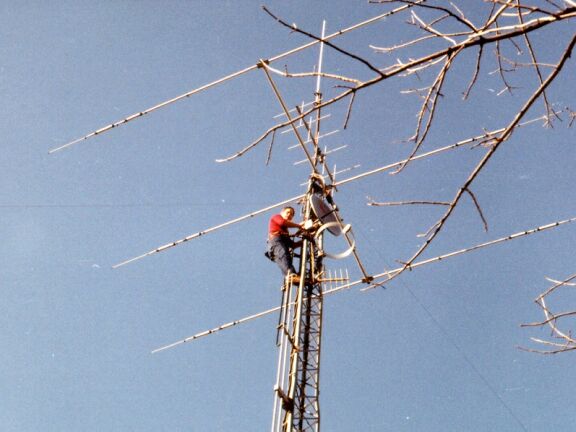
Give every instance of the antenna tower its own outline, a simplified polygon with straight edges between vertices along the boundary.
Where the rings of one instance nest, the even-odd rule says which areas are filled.
[[[489,131],[424,153],[416,151],[406,159],[375,168],[357,175],[336,181],[337,169],[329,170],[325,157],[343,147],[328,150],[319,148],[320,139],[337,131],[321,134],[321,121],[329,116],[321,113],[321,107],[329,105],[351,95],[350,111],[355,93],[350,89],[324,101],[321,91],[322,64],[324,43],[404,10],[420,2],[407,4],[328,35],[323,24],[321,37],[305,44],[257,63],[124,118],[51,150],[54,153],[117,128],[176,102],[180,101],[252,71],[260,70],[264,73],[282,109],[285,120],[271,128],[255,141],[231,156],[216,162],[226,162],[241,156],[272,134],[269,157],[277,130],[294,133],[305,158],[295,164],[309,164],[310,170],[305,193],[227,221],[163,245],[112,266],[116,268],[177,246],[282,206],[299,201],[302,217],[306,224],[297,258],[299,278],[297,286],[288,277],[281,287],[281,305],[227,323],[164,346],[153,351],[157,352],[210,335],[271,313],[279,313],[276,340],[278,355],[271,432],[320,431],[320,417],[319,394],[323,311],[324,297],[361,284],[370,284],[361,291],[371,290],[387,284],[405,271],[494,245],[537,233],[576,221],[576,217],[559,221],[430,258],[416,261],[455,207],[460,196],[467,192],[475,199],[467,187],[497,147],[492,147],[450,206],[448,213],[428,231],[426,242],[412,258],[401,263],[401,267],[369,276],[357,254],[350,226],[343,223],[332,195],[337,188],[375,174],[401,168],[407,164],[459,148],[494,141],[496,136],[509,136],[514,129],[535,122],[541,118],[520,122],[522,116],[518,116],[509,126]],[[270,72],[290,76],[272,68],[272,63],[316,45],[320,47],[313,107],[306,105],[289,110]],[[340,259],[353,255],[362,278],[350,283],[347,270],[331,272],[324,267],[324,258]],[[330,254],[325,249],[324,235],[327,231],[346,240],[348,249],[338,254]],[[387,77],[407,71],[410,65],[398,64],[387,71]],[[409,62],[417,67],[426,58]],[[541,85],[542,92],[551,79]],[[373,80],[361,83],[367,85],[378,81]],[[561,69],[557,68],[551,77]]]
[[[353,251],[354,243],[349,239],[347,230],[342,224],[331,196],[334,179],[332,174],[325,163],[325,155],[318,146],[322,114],[319,108],[315,113],[316,118],[308,123],[302,120],[309,137],[305,142],[293,121],[291,125],[301,147],[306,155],[312,171],[308,182],[307,191],[302,201],[302,215],[308,226],[323,226],[313,235],[304,235],[299,258],[299,283],[294,286],[288,276],[282,287],[282,299],[277,330],[278,362],[274,396],[272,432],[319,431],[320,423],[319,390],[323,305],[323,285],[327,283],[337,283],[349,280],[341,273],[338,278],[326,273],[323,264],[323,259],[326,255],[323,250],[323,237],[326,227],[335,235],[344,234],[350,246],[347,255]],[[321,42],[314,99],[314,105],[319,106],[323,100],[320,86],[324,45]],[[262,61],[261,66],[284,111],[287,120],[291,121],[290,113],[271,77],[267,65]],[[322,28],[322,39],[325,34],[325,21]],[[307,145],[311,146],[312,153],[308,151]],[[321,175],[319,171],[326,172],[326,176]],[[325,185],[325,176],[330,183]],[[301,110],[297,108],[299,115]]]
[[[278,358],[277,380],[274,389],[274,401],[272,427],[272,432],[305,431],[318,431],[320,423],[319,392],[320,357],[322,325],[322,287],[319,279],[323,274],[323,267],[320,253],[322,241],[322,234],[317,241],[304,237],[301,249],[299,270],[300,282],[294,287],[288,278],[282,288],[282,300],[277,334]],[[311,220],[314,216],[309,198],[315,193],[325,193],[326,189],[322,187],[323,180],[314,175],[323,161],[318,145],[320,130],[321,113],[318,109],[315,124],[307,127],[313,147],[312,175],[309,181],[302,211],[305,220]],[[317,76],[314,104],[318,105],[322,99],[320,88],[321,76]],[[323,43],[321,45],[317,72],[321,72],[323,52]],[[295,134],[310,160],[303,141],[295,128]],[[279,93],[275,90],[287,117],[291,116],[281,100]],[[268,70],[264,68],[271,85],[275,88]],[[322,38],[325,33],[325,22],[322,31]]]

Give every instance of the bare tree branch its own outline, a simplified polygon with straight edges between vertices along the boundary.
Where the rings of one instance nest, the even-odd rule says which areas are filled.
[[[378,71],[378,76],[362,83],[353,88],[349,88],[339,94],[304,112],[292,121],[300,120],[318,110],[336,103],[358,91],[364,90],[384,80],[407,73],[414,73],[419,69],[428,67],[434,63],[448,57],[453,59],[454,54],[475,46],[483,46],[532,32],[554,23],[576,17],[576,7],[561,9],[557,12],[512,26],[501,26],[494,28],[489,28],[501,14],[507,9],[503,6],[491,15],[482,28],[477,32],[469,34],[466,39],[454,46],[450,46],[419,58],[406,62],[399,61],[396,64]],[[289,121],[269,128],[265,135],[232,156],[217,161],[228,161],[237,158],[256,146],[264,138],[274,130],[289,126]],[[297,29],[269,13],[283,25],[316,40],[321,40],[310,33]],[[326,40],[327,44],[345,55],[351,54],[351,57],[365,64],[366,60],[338,48]],[[430,97],[430,101],[434,101],[427,111],[433,113],[437,98]],[[423,134],[419,136],[421,142],[416,142],[415,148],[416,152],[422,142]],[[428,130],[430,123],[426,122],[423,127],[423,132]],[[442,83],[443,77],[438,74],[436,83]],[[373,70],[374,66],[368,62],[367,66]]]
[[[534,92],[509,125],[499,136],[494,144],[488,151],[472,172],[461,188],[458,191],[449,208],[443,216],[435,225],[435,227],[427,240],[418,250],[406,263],[405,269],[426,250],[430,244],[442,229],[458,204],[463,194],[469,187],[479,174],[503,142],[509,139],[515,127],[542,93],[560,72],[571,54],[576,42],[576,36],[574,36],[565,50],[561,58],[556,67],[538,89]],[[400,273],[393,276],[397,277]]]
[[[283,71],[274,68],[268,65],[268,70],[278,75],[288,78],[300,78],[321,77],[340,81],[353,83],[357,85],[361,85],[362,81],[356,79],[334,74],[319,72],[292,73],[289,73],[287,70]]]
[[[561,281],[551,280],[554,284],[536,298],[535,302],[541,309],[544,314],[545,319],[539,322],[523,324],[520,327],[548,327],[551,331],[551,336],[555,340],[545,340],[537,338],[531,338],[532,342],[552,348],[548,350],[535,349],[520,347],[519,348],[527,351],[545,354],[554,354],[576,350],[576,341],[571,335],[571,331],[566,332],[560,329],[559,324],[562,319],[576,316],[576,311],[570,311],[558,313],[552,312],[546,303],[546,299],[549,299],[554,292],[563,287],[574,287],[575,284],[570,282],[576,279],[576,273]]]
[[[368,206],[392,206],[415,205],[432,205],[449,206],[451,202],[431,201],[408,201],[386,202],[376,202],[371,197],[367,197],[369,201],[367,203]]]
[[[448,71],[454,59],[461,51],[460,49],[449,55],[443,67],[437,76],[428,93],[423,103],[420,111],[418,115],[418,120],[415,134],[412,138],[415,142],[414,148],[407,159],[407,162],[397,169],[394,174],[401,172],[414,156],[417,152],[426,138],[432,124],[436,110],[439,98],[442,96],[441,90],[445,80]],[[426,118],[424,127],[422,131],[422,123],[425,117]]]
[[[543,82],[543,78],[537,59],[535,52],[529,37],[526,33],[523,37],[525,41],[527,47],[530,54],[531,59],[540,84]],[[549,119],[554,115],[559,121],[560,118],[552,109],[547,96],[546,92],[543,92],[543,101],[548,118]],[[523,23],[524,18],[520,10],[520,0],[516,0],[518,8],[518,19],[520,23]],[[547,125],[551,124],[548,119]]]
[[[382,77],[382,74],[379,70],[366,60],[356,55],[337,46],[331,42],[323,39],[310,33],[305,31],[298,28],[294,25],[290,25],[272,13],[269,9],[264,6],[261,7],[265,12],[282,25],[298,33],[300,33],[312,39],[323,42],[324,44],[345,55],[358,61],[366,66],[371,70]]]

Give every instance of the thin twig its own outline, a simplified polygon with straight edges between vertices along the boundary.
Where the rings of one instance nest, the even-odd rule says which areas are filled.
[[[347,129],[348,124],[350,119],[351,114],[354,101],[355,101],[356,93],[357,92],[352,92],[351,95],[350,100],[346,114],[344,123],[343,128],[344,130]]]
[[[467,100],[473,87],[477,80],[480,70],[481,62],[483,51],[483,45],[480,45],[477,57],[476,62],[475,70],[471,80],[466,90],[463,94],[463,100]]]
[[[269,147],[266,161],[266,165],[268,165],[271,159],[272,151],[275,139],[276,130],[275,129],[272,135]]]
[[[472,199],[475,206],[482,220],[484,227],[485,232],[489,231],[488,230],[488,225],[480,206],[474,194],[473,194],[467,187],[465,191],[469,194]]]

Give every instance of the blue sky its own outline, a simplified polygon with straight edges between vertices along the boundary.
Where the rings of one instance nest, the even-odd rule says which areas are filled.
[[[281,273],[263,257],[268,215],[262,215],[115,270],[110,266],[156,247],[302,193],[309,172],[297,150],[287,150],[295,141],[291,133],[277,136],[270,163],[265,165],[268,141],[233,162],[218,164],[213,160],[233,154],[274,125],[281,110],[261,71],[254,71],[53,155],[47,151],[127,116],[307,42],[303,36],[288,32],[260,10],[260,2],[156,1],[79,1],[0,5],[0,91],[3,96],[1,180],[0,275],[4,296],[1,303],[0,422],[4,431],[197,431],[267,430],[270,425],[276,362],[275,314],[152,356],[152,349],[279,304]],[[519,324],[542,319],[533,299],[550,285],[544,277],[562,279],[573,273],[574,226],[569,225],[407,272],[384,288],[362,293],[356,288],[325,299],[320,403],[323,431],[500,431],[571,430],[575,419],[571,354],[545,357],[516,349],[530,344],[529,336],[547,337],[547,331],[521,329]],[[565,121],[548,130],[536,124],[520,129],[496,154],[472,188],[490,225],[486,234],[472,202],[465,198],[424,259],[574,216],[574,134]],[[378,201],[450,200],[486,150],[465,147],[410,164],[400,175],[379,174],[341,187],[334,197],[346,222],[353,224],[359,255],[371,274],[394,268],[418,249],[424,233],[445,211],[435,207],[368,207],[367,195]],[[412,134],[419,100],[399,91],[429,84],[431,76],[392,79],[358,94],[348,130],[341,129],[347,103],[331,106],[324,131],[341,130],[323,141],[330,148],[349,145],[329,159],[339,169],[362,165],[340,178],[401,160],[410,153],[411,145],[401,142]],[[526,69],[511,77],[515,92],[498,96],[501,84],[487,60],[469,102],[460,100],[474,68],[475,53],[469,52],[449,75],[437,121],[422,152],[505,126],[526,99],[537,78]],[[335,2],[266,2],[267,7],[287,20],[318,34],[323,18],[330,33],[383,12],[388,6]],[[384,46],[408,40],[416,33],[398,16],[334,40],[383,67],[396,61],[394,55],[375,54],[368,44]],[[544,62],[555,62],[574,31],[573,21],[535,34],[534,43]],[[550,88],[549,97],[559,110],[574,103],[574,60],[570,60],[559,80]],[[368,79],[373,72],[326,48],[324,71]],[[290,107],[311,99],[315,81],[275,78]],[[295,72],[313,69],[318,49],[310,49],[275,64]],[[553,301],[558,310],[569,310],[576,304],[573,293],[566,291]],[[360,276],[353,260],[330,261],[331,269],[348,268],[353,280]],[[322,81],[326,97],[337,92],[332,81]],[[540,117],[544,106],[537,103],[526,118]],[[469,8],[470,17],[479,17],[483,3]]]

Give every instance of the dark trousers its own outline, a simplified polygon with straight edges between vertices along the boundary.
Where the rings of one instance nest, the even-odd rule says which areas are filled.
[[[285,276],[289,273],[297,274],[297,273],[292,264],[292,256],[290,250],[293,244],[292,240],[286,236],[274,236],[276,237],[269,238],[267,242],[267,256],[278,265],[281,270],[283,275]]]

